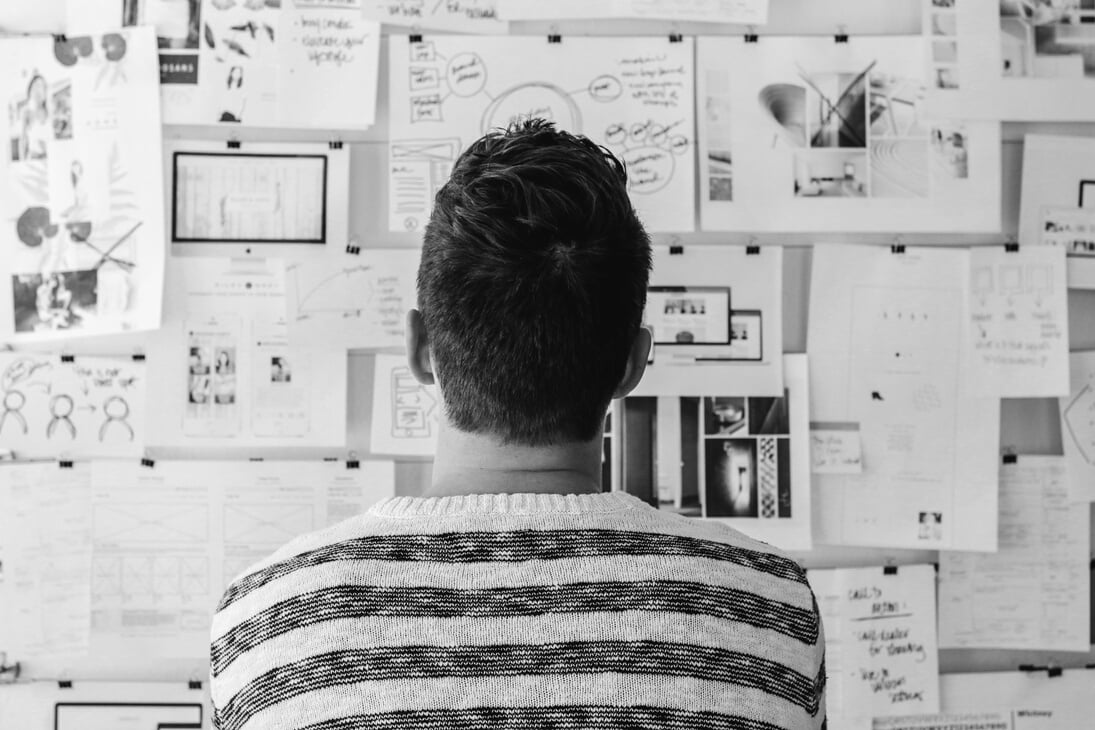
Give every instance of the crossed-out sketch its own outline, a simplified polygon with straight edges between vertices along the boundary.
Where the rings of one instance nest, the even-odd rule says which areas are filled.
[[[690,42],[667,46],[656,40],[649,49],[616,43],[618,39],[574,39],[576,45],[537,69],[532,78],[510,60],[530,41],[522,38],[477,38],[474,47],[462,39],[438,37],[404,46],[392,43],[392,136],[390,164],[391,201],[389,226],[393,230],[416,230],[424,224],[437,189],[443,184],[462,147],[481,135],[524,119],[539,118],[554,122],[558,128],[585,135],[611,149],[627,165],[630,193],[651,228],[689,230],[695,223],[670,202],[686,204],[692,193],[693,99]]]
[[[93,538],[96,544],[141,543],[172,543],[183,542],[204,545],[208,539],[209,527],[209,514],[207,505],[187,503],[112,502],[95,504],[92,511]]]
[[[301,534],[311,531],[315,526],[313,505],[309,503],[231,503],[224,506],[224,539],[226,543],[238,543],[280,545]]]

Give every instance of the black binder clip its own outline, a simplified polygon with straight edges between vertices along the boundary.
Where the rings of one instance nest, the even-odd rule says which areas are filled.
[[[684,251],[684,246],[679,244],[674,244],[669,246],[669,251],[670,255],[683,255]]]
[[[347,254],[356,255],[360,255],[361,249],[356,240],[351,240],[347,245],[345,250]]]
[[[561,43],[562,39],[560,34],[553,33],[547,36],[547,42],[550,44],[557,44]]]
[[[409,43],[415,44],[423,42],[423,37],[421,34],[413,33],[408,36]]]
[[[747,31],[744,35],[744,42],[747,44],[754,44],[758,42],[758,36],[753,26],[748,26]]]
[[[149,468],[154,468],[155,464],[155,460],[145,457],[140,461],[142,467]]]
[[[75,359],[74,355],[68,354],[63,354],[59,356],[62,363],[72,363]]]
[[[760,245],[746,245],[746,255],[760,255]]]
[[[355,470],[360,469],[360,462],[355,459],[351,459],[346,461],[346,470]]]
[[[849,37],[846,31],[844,26],[838,26],[838,33],[834,35],[834,39],[835,43],[840,44],[844,44],[848,43]]]
[[[240,149],[241,145],[240,140],[231,139],[227,141],[227,149]]]
[[[6,664],[6,654],[0,652],[0,677],[6,675],[10,675],[10,679],[4,681],[11,682],[17,681],[21,673],[21,664],[17,661],[12,664]]]
[[[895,243],[891,245],[891,253],[896,254],[904,254],[906,249],[904,244]]]
[[[898,574],[898,565],[884,565],[883,568],[883,574],[887,576],[893,576]]]
[[[72,469],[74,466],[74,462],[71,460],[58,460],[58,467],[62,469]]]
[[[1016,464],[1018,460],[1017,454],[1012,453],[1005,453],[1002,457],[1002,464]]]
[[[146,355],[143,353],[134,353],[132,356],[132,360],[135,362],[146,362]]]
[[[671,32],[669,35],[669,43],[679,43],[683,41],[683,35],[678,32]]]
[[[53,34],[53,39],[56,44],[60,44],[67,43],[68,40],[66,35],[63,33],[58,34]]]
[[[58,681],[58,687],[61,689],[70,689],[74,686],[72,680],[62,679]]]
[[[191,690],[201,690],[203,685],[201,680],[195,679],[189,679],[188,682],[188,688]]]
[[[334,150],[339,150],[343,148],[343,142],[338,140],[333,140],[329,142],[329,149]]]
[[[1005,252],[1012,253],[1016,253],[1020,250],[1020,246],[1018,242],[1008,242],[1004,244]]]

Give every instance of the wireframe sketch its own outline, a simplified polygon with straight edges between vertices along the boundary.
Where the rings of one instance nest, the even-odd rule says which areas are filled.
[[[95,543],[172,543],[181,541],[205,544],[209,536],[209,514],[207,506],[193,503],[141,502],[98,502],[93,507],[93,531]]]
[[[438,405],[427,389],[417,382],[409,368],[395,368],[391,374],[392,385],[391,418],[392,429],[391,436],[397,439],[426,439],[435,436],[435,422],[432,417],[434,410]]]
[[[389,227],[393,230],[416,230],[424,224],[435,192],[461,148],[482,134],[528,118],[544,118],[569,131],[584,134],[612,149],[628,166],[630,193],[649,228],[688,230],[694,225],[687,209],[692,187],[693,105],[691,101],[693,68],[689,41],[669,45],[652,39],[650,49],[637,39],[576,39],[565,48],[547,46],[548,61],[531,66],[523,38],[477,38],[472,42],[456,36],[431,38],[414,44],[391,44],[391,133]]]
[[[224,539],[226,543],[280,545],[294,538],[315,528],[313,504],[281,503],[227,503],[224,509]]]
[[[1000,0],[1001,74],[1010,77],[1031,77],[1072,79],[1095,77],[1095,6],[1086,0]]]
[[[62,359],[56,355],[0,354],[0,436],[5,444],[21,455],[41,457],[60,456],[131,456],[139,454],[143,447],[144,363],[120,358],[84,358]]]
[[[0,86],[0,105],[7,105],[10,134],[6,171],[7,201],[16,218],[0,237],[9,255],[0,295],[10,300],[13,320],[0,323],[0,336],[8,332],[13,340],[48,340],[71,335],[117,332],[158,325],[162,282],[162,247],[158,232],[162,224],[162,174],[160,158],[139,152],[159,146],[160,138],[154,39],[148,27],[95,36],[47,37],[0,42],[0,63],[14,72]]]

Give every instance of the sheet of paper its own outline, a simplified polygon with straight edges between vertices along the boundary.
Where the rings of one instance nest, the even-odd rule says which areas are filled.
[[[855,231],[998,231],[1001,224],[1001,149],[999,124],[929,117],[925,107],[926,84],[925,43],[919,36],[857,36],[848,43],[836,44],[831,37],[765,37],[761,43],[746,43],[743,37],[707,37],[697,40],[697,107],[705,111],[699,127],[701,225],[704,230]]]
[[[91,612],[90,593],[92,556],[89,483],[90,471],[86,463],[63,469],[55,462],[0,465],[0,540],[3,544],[3,575],[0,583],[0,645],[11,661],[24,661],[43,656],[81,656],[88,650]]]
[[[75,679],[70,687],[61,688],[57,681],[32,681],[6,685],[0,691],[0,727],[42,730],[181,730],[185,728],[200,728],[208,724],[207,691],[200,688],[190,689],[187,681],[153,682],[109,682]]]
[[[887,575],[882,567],[808,571],[807,578],[816,596],[825,631],[827,680],[826,701],[830,726],[836,728],[864,726],[862,721],[877,717],[938,712],[940,702],[934,568],[930,565],[906,565]]]
[[[417,29],[486,34],[506,33],[509,29],[509,23],[498,18],[498,0],[449,0],[445,2],[430,2],[426,0],[363,0],[365,17],[387,25],[406,26]]]
[[[1095,112],[1095,39],[1090,32],[1091,9],[1077,0],[1030,2],[1015,0],[923,0],[937,16],[946,17],[952,24],[950,33],[933,35],[932,59],[952,69],[959,85],[954,93],[942,96],[933,110],[935,113],[984,119],[1077,122],[1090,119]],[[936,10],[941,5],[950,11]]]
[[[375,359],[370,448],[370,452],[376,454],[432,456],[436,453],[439,420],[441,416],[442,402],[435,386],[424,386],[416,381],[407,364],[405,356],[378,354]]]
[[[1060,676],[1050,677],[1046,671],[965,673],[945,674],[940,677],[942,714],[935,716],[912,716],[876,720],[872,730],[1011,730],[1071,730],[1088,726],[1095,711],[1095,694],[1090,692],[1092,678],[1090,669],[1065,669]]]
[[[153,337],[148,358],[150,390],[163,395],[150,416],[148,444],[167,447],[193,445],[270,448],[288,446],[342,447],[346,439],[347,350],[338,342],[322,347],[303,347],[290,343],[287,321],[283,263],[272,260],[239,261],[234,259],[172,258],[164,329]]]
[[[859,474],[863,472],[861,435],[858,423],[838,423],[810,422],[811,456],[811,474]]]
[[[371,503],[394,494],[394,465],[390,462],[363,462],[354,470],[344,462],[309,461],[225,462],[201,461],[156,461],[151,469],[135,462],[99,461],[92,463],[92,508],[94,552],[92,579],[92,653],[112,657],[138,651],[156,656],[207,657],[209,620],[226,585],[247,568],[297,536],[339,522],[365,510]]]
[[[282,0],[278,2],[239,2],[219,0],[79,0],[90,5],[95,2],[104,9],[97,13],[88,8],[82,13],[84,28],[104,22],[154,26],[159,45],[164,123],[169,124],[295,128],[365,130],[375,120],[380,24],[364,17],[362,0]],[[353,89],[353,93],[332,93],[337,89]]]
[[[816,421],[860,424],[863,474],[846,476],[815,475],[815,542],[899,548],[995,550],[1000,399],[972,397],[969,392],[969,250],[914,248],[894,254],[889,247],[822,244],[814,248],[807,347],[811,366],[811,418]]]
[[[22,459],[38,458],[137,457],[142,456],[146,435],[145,422],[147,381],[145,363],[131,358],[103,357],[73,357],[25,352],[2,352],[0,356],[0,442]]]
[[[436,191],[444,184],[459,153],[486,132],[529,117],[547,118],[564,130],[585,135],[613,151],[627,165],[632,202],[649,231],[690,231],[694,229],[694,70],[692,38],[673,43],[665,38],[567,37],[562,43],[550,43],[543,37],[486,37],[430,36],[417,44],[395,37],[389,45],[389,228],[393,231],[418,231],[426,225]]]
[[[0,156],[0,245],[5,254],[4,276],[0,276],[0,342],[28,342],[156,328],[160,324],[164,255],[162,242],[164,200],[160,157],[147,151],[160,149],[161,135],[155,41],[150,28],[136,28],[90,36],[73,36],[61,43],[48,36],[0,39],[0,67],[9,70],[0,77],[0,101],[8,108],[0,123],[7,150]]]
[[[962,648],[973,647],[1075,651],[1088,651],[1090,644],[1089,512],[1087,506],[1068,502],[1068,475],[1065,457],[1020,455],[1014,464],[1004,464],[1000,470],[999,552],[987,554],[947,552],[940,555],[940,646]]]
[[[1064,247],[1068,255],[1068,286],[1072,288],[1095,288],[1095,183],[1090,172],[1095,164],[1095,140],[1073,137],[1027,134],[1024,138],[1020,214],[1019,219],[1019,242],[1023,245],[1049,244]]]
[[[644,324],[652,329],[655,344],[644,376],[632,395],[707,395],[724,392],[727,383],[733,383],[734,391],[742,395],[780,395],[783,390],[782,357],[782,248],[777,246],[758,247],[757,253],[749,253],[746,246],[686,246],[677,254],[668,247],[655,247]]]
[[[1067,463],[1069,497],[1071,502],[1095,502],[1095,352],[1074,352],[1070,356],[1070,392],[1069,397],[1058,399],[1063,447]]]
[[[555,0],[551,3],[538,0],[498,0],[500,16],[506,20],[556,20],[598,18],[648,18],[684,21],[750,24],[758,25],[768,23],[768,0]]]
[[[1061,248],[1034,245],[1012,251],[996,246],[971,248],[970,314],[972,323],[970,350],[973,394],[1013,398],[1062,396],[1068,392],[1069,370],[1069,338],[1065,251]]]
[[[420,255],[418,249],[354,249],[355,253],[329,246],[324,255],[290,263],[286,268],[289,338],[294,347],[333,343],[346,348],[379,348],[404,346],[406,316],[409,309],[415,307],[417,298],[416,278]]]

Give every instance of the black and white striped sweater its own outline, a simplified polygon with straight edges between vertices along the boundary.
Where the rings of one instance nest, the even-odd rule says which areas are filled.
[[[517,494],[435,498],[394,498],[380,503],[363,515],[295,540],[231,583],[213,619],[211,664],[215,727],[221,730],[322,730],[490,728],[650,728],[771,730],[823,726],[824,644],[817,608],[801,567],[768,546],[723,525],[662,513],[623,493],[584,495]]]

